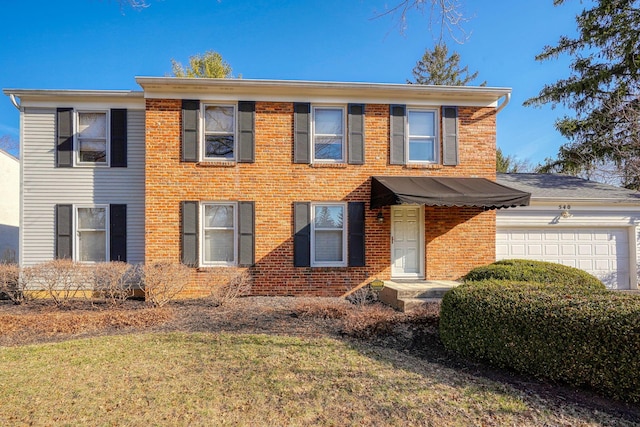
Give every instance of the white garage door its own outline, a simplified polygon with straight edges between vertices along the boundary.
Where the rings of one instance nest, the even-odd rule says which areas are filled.
[[[608,288],[617,289],[629,289],[630,285],[629,274],[629,250],[627,229],[621,228],[596,229],[576,228],[553,228],[552,230],[540,228],[498,228],[496,243],[496,256],[497,260],[517,258],[554,262],[582,269],[594,275],[602,280]]]

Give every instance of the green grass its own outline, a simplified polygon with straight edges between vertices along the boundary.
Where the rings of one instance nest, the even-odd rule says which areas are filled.
[[[430,425],[445,426],[492,425],[580,425],[621,424],[620,420],[570,405],[553,405],[538,397],[492,381],[390,350],[356,346],[332,339],[307,339],[278,336],[174,333],[127,335],[0,349],[0,425],[250,425],[254,426],[309,425]]]

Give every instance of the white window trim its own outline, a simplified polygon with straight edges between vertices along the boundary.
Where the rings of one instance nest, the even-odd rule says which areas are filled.
[[[110,136],[111,128],[110,109],[81,109],[75,110],[74,108],[73,119],[73,124],[74,130],[73,135],[73,167],[110,167],[110,142],[111,138]],[[106,161],[104,162],[84,162],[80,161],[79,124],[79,115],[82,113],[105,113],[106,127],[105,137]]]
[[[200,205],[199,244],[200,259],[199,263],[201,267],[230,267],[238,265],[238,202],[222,201],[208,201],[206,202],[201,202]],[[232,262],[207,262],[205,259],[205,206],[218,205],[233,206],[233,228],[234,258]]]
[[[347,214],[348,216],[347,203],[343,202],[312,202],[310,205],[310,220],[311,226],[310,250],[311,258],[310,267],[347,267],[348,264],[347,251],[348,227]],[[342,229],[343,233],[342,238],[342,262],[316,262],[315,259],[315,208],[318,206],[343,206],[343,225]]]
[[[405,164],[440,164],[440,118],[439,109],[435,108],[407,107],[406,111],[405,126],[406,131],[405,144]],[[423,136],[412,136],[419,138],[434,138],[434,161],[412,160],[410,158],[410,141],[412,137],[410,134],[409,119],[409,114],[411,111],[424,112],[434,112],[434,135],[430,136],[425,135]]]
[[[237,161],[238,141],[238,108],[237,103],[226,103],[206,102],[202,102],[200,106],[199,121],[199,157],[202,162],[219,162],[224,161],[235,162]],[[233,158],[221,157],[206,157],[206,131],[205,127],[206,115],[206,107],[213,107],[232,107],[234,116],[233,119],[233,136],[234,140],[233,153]]]
[[[346,109],[344,105],[312,105],[311,124],[311,153],[312,163],[346,163],[347,127]],[[317,109],[338,109],[342,111],[342,142],[341,159],[315,159],[315,141],[316,137],[315,126],[315,117]],[[327,136],[335,136],[333,135],[325,134],[321,134]]]
[[[85,264],[95,264],[101,261],[82,261],[80,258],[80,248],[79,239],[80,235],[78,213],[79,209],[91,209],[100,208],[105,209],[105,259],[101,262],[108,262],[110,257],[110,212],[108,204],[98,204],[94,205],[86,204],[81,204],[79,205],[73,205],[73,233],[74,238],[73,245],[73,257],[74,261]]]

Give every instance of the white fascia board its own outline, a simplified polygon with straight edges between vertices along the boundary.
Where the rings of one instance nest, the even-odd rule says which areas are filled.
[[[584,206],[600,209],[604,208],[613,209],[628,207],[635,208],[640,210],[640,199],[636,200],[622,199],[617,198],[613,199],[599,198],[570,198],[572,197],[560,198],[557,197],[549,198],[532,197],[530,203],[530,207],[539,206],[546,207],[561,204],[568,204],[575,207]]]
[[[397,103],[423,105],[451,105],[496,107],[500,98],[511,93],[511,88],[496,88],[461,86],[442,86],[380,83],[338,82],[271,80],[227,79],[206,79],[159,77],[136,77],[136,81],[142,87],[147,98],[160,98],[179,99],[192,97],[199,99],[235,100],[248,99],[260,101],[317,102],[334,102],[339,101],[377,103]]]
[[[142,91],[116,90],[103,91],[97,90],[43,90],[21,89],[3,89],[4,94],[8,96],[13,95],[20,99],[20,103],[21,107],[41,107],[45,108],[58,107],[67,105],[71,106],[75,106],[79,105],[88,106],[108,105],[112,107],[133,108],[139,108],[144,109],[145,104],[144,99],[144,95]]]
[[[602,227],[631,227],[640,224],[640,206],[607,208],[603,206],[577,206],[572,204],[569,210],[571,216],[567,218],[560,216],[563,211],[558,205],[548,206],[534,206],[503,209],[497,211],[496,222],[497,227],[546,227],[550,228],[557,227],[563,228],[568,227],[589,227],[593,228]]]

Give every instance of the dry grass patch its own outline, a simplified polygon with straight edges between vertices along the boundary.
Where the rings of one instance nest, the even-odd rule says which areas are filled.
[[[532,426],[547,425],[595,426],[625,423],[600,413],[592,413],[578,407],[547,406],[548,402],[505,385],[415,358],[393,350],[352,345],[332,339],[308,339],[260,335],[194,334],[174,333],[105,337],[52,344],[0,349],[0,425],[95,424],[98,419],[101,425],[248,425],[256,426],[357,425],[435,425],[439,426],[504,425]]]

